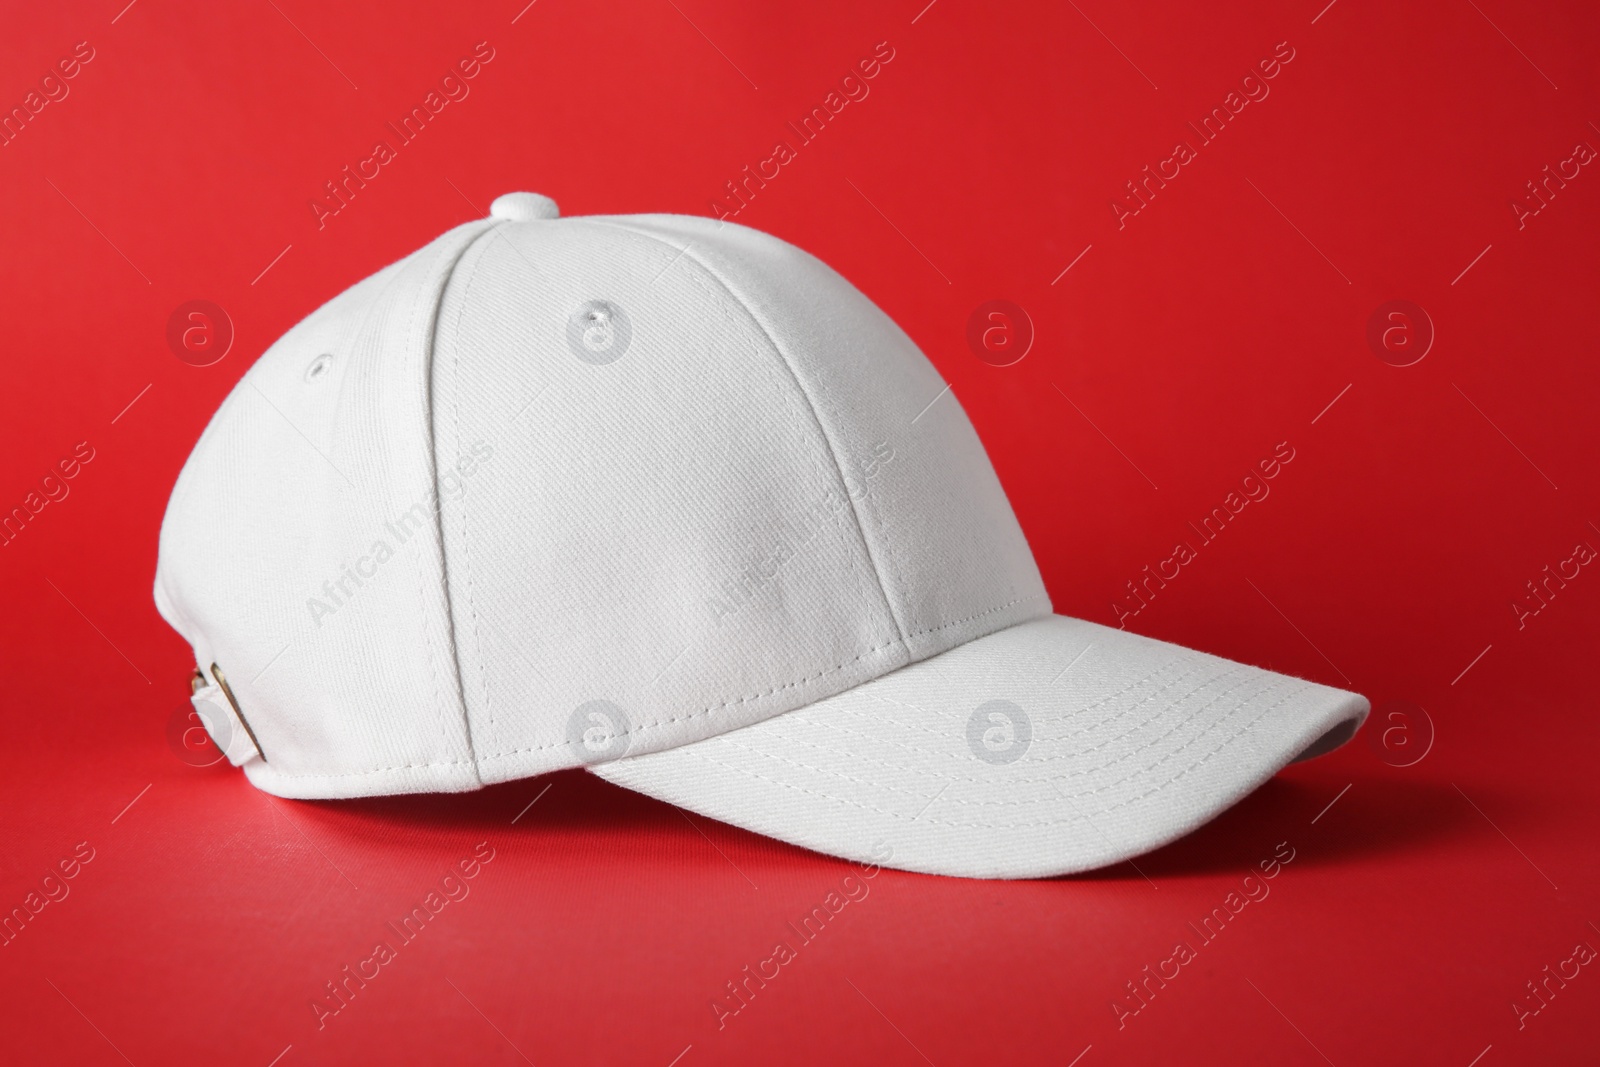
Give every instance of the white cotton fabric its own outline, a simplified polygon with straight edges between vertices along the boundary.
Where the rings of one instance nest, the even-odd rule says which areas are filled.
[[[157,609],[193,646],[198,665],[220,664],[266,759],[248,759],[243,768],[257,786],[285,797],[332,797],[475,788],[480,784],[467,737],[455,669],[437,525],[402,542],[386,526],[435,493],[428,373],[437,301],[459,255],[493,224],[483,221],[462,226],[340,295],[288,332],[247,371],[213,418],[179,476],[163,523],[155,587]],[[323,588],[358,570],[380,540],[390,545],[393,556],[336,603]],[[334,605],[333,614],[313,614],[313,600]],[[332,356],[321,375],[307,378],[323,355]]]
[[[280,796],[328,798],[465,789],[592,762],[603,776],[744,826],[839,855],[862,856],[882,836],[909,869],[1006,876],[1068,871],[1133,854],[1211,816],[1320,737],[1365,714],[1361,698],[1254,670],[1217,751],[1196,771],[1161,747],[1230,705],[1180,681],[1131,713],[1150,719],[1118,740],[1075,751],[1072,742],[1162,668],[1184,676],[1223,661],[1111,631],[1051,689],[1035,678],[1096,627],[1054,617],[1032,556],[980,443],[954,395],[904,332],[840,275],[792,245],[737,225],[674,215],[558,219],[549,200],[499,200],[495,218],[462,226],[329,302],[266,352],[222,405],[178,479],[163,527],[155,597],[162,614],[193,645],[199,665],[219,664],[260,751],[242,764],[256,786]],[[991,698],[1031,707],[1038,751],[957,772],[969,713]],[[1099,782],[1136,769],[1091,833],[1036,788],[1051,767]],[[910,825],[899,822],[930,782],[948,790]],[[585,748],[590,721],[616,731],[609,747]]]
[[[1249,793],[1294,759],[1336,747],[1355,733],[1368,708],[1359,696],[1084,621],[1053,615],[994,633],[819,702],[737,731],[661,753],[625,758],[590,768],[603,778],[706,815],[822,852],[922,872],[997,878],[1036,877],[1086,870],[1134,857],[1189,832]],[[971,719],[992,701],[1004,701],[1025,716],[1030,737],[1021,753],[1006,763],[975,754]],[[1015,743],[1022,723],[1011,722],[996,748]]]
[[[463,255],[443,298],[433,366],[434,432],[439,457],[464,455],[484,443],[494,452],[443,505],[443,531],[458,661],[480,778],[495,782],[571,765],[567,713],[585,702],[604,699],[626,715],[629,752],[669,749],[799,707],[970,639],[1049,612],[1050,606],[1030,553],[978,440],[952,396],[937,399],[945,385],[909,339],[855,289],[817,260],[772,237],[703,220],[648,216],[504,226]],[[632,335],[623,358],[599,367],[574,358],[558,325],[592,297],[625,309]]]

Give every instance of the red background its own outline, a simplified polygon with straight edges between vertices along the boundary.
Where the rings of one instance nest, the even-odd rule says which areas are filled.
[[[1594,417],[1600,175],[1587,166],[1521,227],[1510,203],[1582,141],[1599,147],[1593,4],[1298,2],[984,5],[958,0],[753,5],[705,0],[327,6],[300,0],[224,5],[98,2],[12,8],[0,50],[0,103],[9,110],[80,40],[95,56],[0,154],[6,351],[0,395],[0,506],[9,511],[81,440],[96,457],[0,554],[5,713],[0,718],[0,908],[15,908],[83,840],[95,857],[0,953],[0,1059],[13,1063],[706,1063],[780,1062],[1132,1064],[1150,1062],[1541,1064],[1595,1062],[1600,968],[1586,967],[1520,1027],[1513,1003],[1582,941],[1600,948],[1595,715],[1589,671],[1600,623],[1600,577],[1583,570],[1518,627],[1524,584],[1600,538]],[[1090,876],[1007,884],[884,873],[721,1030],[710,1003],[851,869],[567,772],[462,796],[303,804],[266,798],[228,766],[191,767],[169,746],[167,724],[185,705],[190,654],[150,602],[159,522],[180,464],[223,395],[268,343],[327,298],[518,188],[552,194],[566,213],[698,212],[883,40],[896,58],[737,218],[820,254],[899,320],[952,384],[988,446],[1061,612],[1114,624],[1113,601],[1283,440],[1294,463],[1128,625],[1139,632],[1365,692],[1379,709],[1361,738],[1332,757],[1293,768],[1208,827],[1159,853]],[[496,851],[470,889],[320,1031],[310,1001],[480,840]],[[496,57],[419,138],[320,230],[307,203],[482,40]],[[1255,101],[1120,230],[1110,203],[1283,41],[1295,54]],[[1297,857],[1235,921],[1121,1028],[1112,1003],[1284,840]],[[167,349],[167,317],[192,298],[218,302],[237,330],[225,360],[197,369]],[[997,369],[967,348],[967,317],[992,298],[1026,308],[1037,336],[1023,361]],[[1420,363],[1392,367],[1367,344],[1368,317],[1395,298],[1426,308],[1437,337]]]

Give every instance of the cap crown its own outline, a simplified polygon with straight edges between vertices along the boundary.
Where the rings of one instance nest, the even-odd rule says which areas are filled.
[[[833,270],[795,247],[751,229],[694,217],[654,215],[471,222],[351,289],[298,325],[261,358],[222,406],[181,475],[163,528],[156,600],[205,665],[218,661],[265,757],[244,764],[257,785],[284,796],[335,796],[466,788],[600,759],[673,747],[781,714],[1051,609],[1030,552],[975,433],[939,375],[894,322]]]

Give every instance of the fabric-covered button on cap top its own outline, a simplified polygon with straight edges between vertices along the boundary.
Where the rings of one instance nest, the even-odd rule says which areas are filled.
[[[559,218],[560,213],[557,203],[549,197],[529,192],[512,192],[500,196],[493,201],[490,213],[491,217],[508,221],[528,221]]]

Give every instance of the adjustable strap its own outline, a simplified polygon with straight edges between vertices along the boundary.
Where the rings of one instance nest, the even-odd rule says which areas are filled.
[[[209,674],[197,667],[191,680],[191,702],[212,740],[234,766],[238,766],[253,758],[266,760],[253,733],[244,717],[221,669],[213,662]]]

